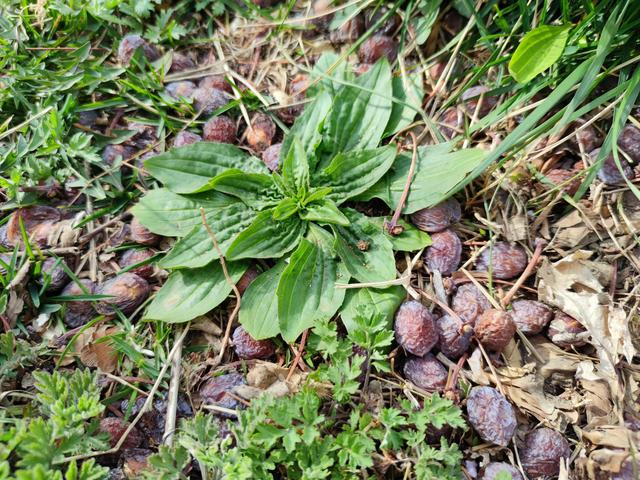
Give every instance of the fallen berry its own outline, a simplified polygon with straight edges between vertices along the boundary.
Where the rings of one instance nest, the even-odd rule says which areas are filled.
[[[196,143],[202,141],[202,137],[195,133],[186,130],[178,133],[175,137],[173,141],[173,147],[176,148]]]
[[[251,126],[247,128],[246,135],[247,144],[255,151],[261,153],[271,145],[276,132],[276,126],[272,119],[268,115],[261,113],[256,113],[251,120]]]
[[[147,228],[143,225],[140,222],[135,216],[130,223],[129,227],[129,236],[132,241],[139,244],[149,246],[153,246],[157,244],[160,240],[160,236],[152,232]]]
[[[237,282],[236,286],[239,291],[241,296],[242,296],[251,283],[262,273],[258,268],[253,265],[251,265],[245,272]]]
[[[588,332],[586,328],[574,318],[559,310],[549,325],[547,334],[550,340],[555,344],[566,349],[581,347],[587,344]]]
[[[578,152],[580,151],[580,144],[582,145],[583,151],[588,153],[601,146],[603,141],[602,137],[598,131],[593,125],[588,125],[580,130],[576,130],[582,126],[587,122],[583,119],[579,119],[572,123],[571,129],[577,133],[569,139],[569,142],[574,149]]]
[[[463,115],[460,109],[456,107],[450,107],[444,111],[439,120],[439,130],[446,139],[451,139],[462,132],[463,120]]]
[[[148,260],[154,256],[154,251],[144,248],[142,249],[129,249],[123,252],[119,260],[119,266],[123,269],[128,267]],[[141,265],[128,271],[137,275],[145,279],[149,279],[154,273],[154,267],[152,263],[146,263],[148,264]]]
[[[493,443],[500,446],[506,447],[513,437],[517,427],[517,423],[515,411],[513,407],[505,397],[497,390],[491,387],[482,386],[472,388],[467,399],[467,411],[469,422],[477,433],[484,441]]]
[[[424,356],[434,347],[438,340],[438,334],[433,316],[427,308],[419,302],[414,300],[410,300],[404,302],[397,310],[395,316],[395,336],[398,343],[407,351],[418,356]]]
[[[197,87],[193,93],[193,104],[196,111],[201,112],[205,115],[211,115],[217,110],[227,105],[232,97],[225,91],[214,88],[209,88]]]
[[[461,217],[461,207],[457,200],[451,198],[435,206],[417,211],[411,215],[411,220],[414,225],[421,230],[431,233],[439,232],[446,229],[451,225],[459,221]]]
[[[443,391],[446,385],[448,375],[448,371],[432,354],[428,354],[422,357],[417,357],[411,356],[406,361],[403,370],[405,377],[412,383],[423,390],[432,391]]]
[[[367,64],[375,64],[381,57],[386,57],[391,64],[395,60],[398,53],[398,43],[391,37],[384,35],[374,35],[367,39],[360,47],[358,51],[358,55],[361,62]]]
[[[492,351],[499,352],[510,342],[516,332],[516,326],[510,314],[501,310],[493,309],[489,309],[482,314],[475,324],[475,335],[478,341],[486,348]]]
[[[62,259],[48,257],[43,263],[41,269],[41,274],[38,281],[42,286],[45,282],[45,274],[48,281],[48,284],[46,290],[49,293],[55,293],[61,290],[65,286],[69,279],[67,274],[63,266],[64,262]]]
[[[226,80],[224,76],[218,75],[212,75],[203,78],[198,82],[198,87],[208,89],[214,89],[224,91],[230,94],[233,94],[233,89],[230,83]]]
[[[109,166],[113,166],[117,159],[122,161],[131,159],[137,152],[135,148],[128,146],[120,144],[110,144],[104,148],[101,156],[104,162]]]
[[[233,144],[236,140],[237,130],[236,123],[227,116],[221,115],[213,117],[206,122],[203,128],[203,136],[205,141]]]
[[[474,331],[472,326],[465,323],[461,324],[457,319],[449,315],[444,315],[436,321],[436,325],[439,335],[438,348],[442,354],[451,359],[457,359],[463,355],[469,348]]]
[[[486,86],[474,86],[465,91],[461,96],[461,99],[468,114],[473,116],[476,112],[476,109],[480,108],[477,113],[478,118],[481,118],[487,115],[497,104],[498,97],[486,95],[489,90]]]
[[[452,299],[452,310],[460,316],[464,322],[474,325],[479,317],[487,310],[491,308],[491,304],[482,292],[472,283],[467,283],[460,286],[457,290]]]
[[[627,124],[623,129],[617,141],[618,147],[624,151],[634,162],[640,162],[640,130],[634,124]]]
[[[92,319],[96,314],[91,302],[89,301],[69,301],[64,303],[64,322],[69,328],[76,328],[82,326]],[[71,296],[90,295],[95,292],[96,284],[87,279],[80,279],[79,281],[85,289],[84,291],[75,281],[70,283],[61,291],[61,296]]]
[[[625,183],[625,178],[630,179],[634,179],[634,174],[633,170],[625,158],[619,154],[619,158],[622,171],[617,167],[613,154],[609,154],[602,164],[601,168],[598,170],[597,175],[600,180],[607,185],[615,185]],[[596,149],[589,154],[593,162],[595,162],[601,149]]]
[[[20,226],[21,220],[30,241],[41,247],[48,245],[49,235],[57,222],[61,221],[61,214],[59,210],[53,207],[43,206],[34,206],[16,210],[11,215],[9,220],[6,225],[5,237],[4,241],[8,246],[12,247],[22,243],[22,231]]]
[[[347,43],[353,43],[361,37],[365,29],[363,16],[359,14],[344,22],[335,30],[330,32],[330,42],[336,45]]]
[[[150,449],[134,448],[128,448],[122,452],[122,463],[123,461],[122,469],[127,479],[143,478],[144,473],[150,469],[149,460],[149,456],[153,453]]]
[[[532,479],[539,478],[555,477],[559,474],[560,468],[560,461],[570,457],[571,451],[569,444],[562,434],[549,428],[541,428],[531,432],[526,435],[524,443],[520,452],[521,463],[527,475]]]
[[[253,339],[243,327],[239,326],[235,330],[233,334],[232,340],[237,356],[241,359],[247,360],[254,359],[266,359],[272,356],[275,352],[275,345],[270,339],[258,340]]]
[[[497,480],[500,473],[507,474],[513,480],[523,480],[522,476],[518,469],[511,465],[505,462],[491,462],[483,469],[482,476],[479,478],[482,480]]]
[[[523,248],[517,245],[506,242],[498,241],[484,250],[477,262],[476,267],[478,271],[489,271],[494,278],[503,280],[514,278],[523,272],[527,266],[528,260],[527,255]]]
[[[452,230],[444,230],[444,231],[431,234],[432,245],[428,247],[424,256],[424,260],[430,271],[438,271],[445,276],[452,274],[458,267],[460,263],[462,250],[462,244],[457,234]]]
[[[557,169],[552,169],[544,174],[546,180],[561,188],[562,191],[569,195],[572,195],[576,193],[580,186],[580,179],[576,177],[577,171],[573,170]]]
[[[147,42],[139,35],[132,34],[130,35],[126,35],[120,42],[117,55],[119,63],[125,66],[129,64],[133,56],[138,48],[142,48],[143,54],[148,61],[156,61],[160,56],[160,54],[155,46],[151,45]]]
[[[96,294],[103,295],[108,295],[112,298],[105,298],[98,301],[95,307],[99,314],[108,315],[115,315],[117,309],[126,315],[130,314],[140,305],[146,300],[150,292],[150,288],[146,280],[135,274],[127,272],[111,279],[98,286],[96,290]]]
[[[98,430],[99,432],[108,434],[110,444],[113,449],[124,434],[129,425],[129,423],[117,417],[106,417],[101,419]],[[121,447],[123,449],[140,447],[144,439],[138,429],[135,426],[128,434]]]
[[[184,54],[177,52],[172,52],[171,66],[169,70],[171,73],[175,73],[194,68],[196,66],[194,62],[191,58]]]
[[[200,389],[200,395],[204,404],[210,404],[229,409],[234,409],[239,408],[242,404],[233,395],[234,389],[245,384],[243,376],[237,373],[229,373],[211,378],[204,383]],[[218,415],[229,416],[225,414],[213,411]]]
[[[175,99],[179,99],[183,97],[189,100],[193,96],[197,85],[190,81],[179,81],[170,83],[166,87],[166,93],[170,96]]]
[[[269,147],[262,152],[262,159],[265,164],[272,172],[277,170],[279,166],[280,162],[280,156],[282,145],[280,142]]]
[[[398,14],[394,13],[383,22],[375,33],[390,36],[394,35],[402,25],[402,19]],[[389,9],[385,7],[379,7],[381,8],[376,8],[365,17],[365,28],[368,30],[374,27],[375,24],[384,16],[388,14]]]
[[[553,317],[553,310],[542,302],[530,300],[517,300],[512,303],[511,317],[518,328],[524,333],[528,335],[534,335],[540,333],[549,323]]]

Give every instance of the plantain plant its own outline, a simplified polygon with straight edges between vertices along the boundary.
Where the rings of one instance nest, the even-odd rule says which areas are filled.
[[[403,190],[413,155],[398,152],[396,144],[381,145],[387,137],[410,125],[422,97],[421,82],[393,76],[388,62],[383,59],[357,78],[345,68],[329,79],[320,76],[312,91],[315,96],[283,140],[280,172],[270,173],[260,160],[231,145],[204,142],[172,150],[147,160],[145,169],[165,186],[149,192],[132,210],[136,218],[154,233],[180,238],[159,265],[172,273],[147,310],[146,318],[171,322],[185,322],[215,308],[232,292],[224,275],[219,256],[200,214],[202,209],[206,222],[214,233],[234,282],[242,276],[252,259],[264,259],[270,266],[249,287],[243,296],[238,320],[252,336],[259,339],[279,335],[291,342],[306,329],[341,312],[346,325],[360,303],[372,304],[388,318],[404,296],[401,286],[348,291],[336,284],[389,282],[396,278],[395,251],[416,251],[429,244],[429,236],[401,220],[402,234],[392,237],[383,226],[384,219],[367,216],[346,203],[378,197],[394,209]],[[414,179],[404,210],[405,214],[441,201],[460,180],[482,160],[482,153],[476,150],[452,152],[450,143],[418,148]],[[315,68],[327,66],[335,59],[324,56]]]

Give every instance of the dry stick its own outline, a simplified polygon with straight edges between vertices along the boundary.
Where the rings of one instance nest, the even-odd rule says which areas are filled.
[[[531,259],[524,271],[502,300],[503,307],[506,307],[526,280],[531,274],[539,261],[543,250],[546,245],[546,241],[539,239],[536,242],[536,247]]]
[[[286,380],[289,381],[292,376],[294,372],[296,367],[300,361],[305,347],[309,330],[307,328],[303,333],[299,347],[291,367],[290,368]]]
[[[173,358],[172,363],[172,371],[167,400],[167,407],[164,430],[163,443],[168,446],[172,446],[174,436],[177,412],[178,393],[180,384],[181,362],[183,340],[182,332],[179,331],[175,334],[180,338],[176,342],[176,353]]]
[[[237,287],[228,272],[225,259],[221,250],[214,232],[208,224],[206,219],[204,210],[201,206],[200,210],[202,222],[210,237],[219,256],[220,261],[225,278],[236,295],[236,304],[228,320],[220,352],[216,360],[216,364],[219,365],[222,361],[230,337],[230,333],[233,322],[239,311],[241,302],[241,295]]]
[[[395,235],[402,232],[396,232],[396,225],[402,212],[405,203],[408,196],[416,164],[417,156],[417,140],[413,132],[409,132],[409,134],[412,138],[413,146],[413,151],[411,163],[406,182],[395,212],[391,220],[387,225],[387,228],[390,234]]]
[[[126,440],[128,436],[144,414],[147,413],[152,401],[177,350],[189,330],[187,325],[177,342],[169,353],[167,359],[159,373],[158,377],[138,414],[124,432],[115,446],[107,451],[95,452],[67,457],[54,461],[54,464],[61,464],[73,461],[82,460],[99,456],[118,452]]]

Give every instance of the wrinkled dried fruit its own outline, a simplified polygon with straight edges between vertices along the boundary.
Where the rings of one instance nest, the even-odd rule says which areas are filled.
[[[364,31],[364,18],[360,15],[356,15],[340,25],[338,29],[334,30],[330,33],[330,41],[334,44],[353,43],[361,37]]]
[[[50,257],[43,262],[41,269],[41,278],[37,281],[41,284],[45,284],[45,274],[48,281],[48,285],[46,291],[49,293],[54,293],[60,291],[65,286],[68,281],[68,276],[62,265],[65,262],[61,259]]]
[[[559,473],[561,459],[569,458],[571,454],[571,450],[569,444],[562,434],[549,428],[541,428],[531,432],[526,435],[524,443],[520,452],[521,463],[527,475],[533,479],[543,477],[556,477]]]
[[[118,49],[118,61],[123,65],[128,65],[137,49],[142,48],[143,53],[147,60],[152,61],[158,59],[160,55],[155,46],[151,45],[147,42],[139,35],[132,34],[126,36],[122,39]]]
[[[142,478],[143,473],[149,469],[148,457],[153,453],[150,449],[134,448],[129,448],[124,451],[122,455],[123,467],[123,471],[127,479],[137,479]]]
[[[527,255],[523,248],[518,245],[499,241],[492,246],[490,246],[483,251],[478,260],[476,266],[477,270],[482,271],[490,271],[494,278],[503,280],[513,278],[521,274],[526,268],[528,261]]]
[[[521,474],[517,468],[505,462],[491,462],[484,468],[482,473],[481,480],[496,480],[499,474],[503,472],[511,476],[511,480],[524,480]]]
[[[572,195],[576,193],[580,186],[580,179],[576,177],[577,171],[558,168],[550,170],[544,174],[547,180],[557,186],[560,186],[563,192],[567,193],[568,195]]]
[[[186,80],[184,81],[180,81],[169,83],[166,87],[166,91],[168,95],[175,99],[179,99],[182,97],[189,99],[192,97],[195,91],[196,87],[195,83]]]
[[[360,47],[358,51],[358,54],[360,61],[366,64],[375,64],[380,58],[385,57],[391,62],[395,61],[398,51],[398,43],[391,37],[384,35],[374,35],[366,40]]]
[[[118,160],[127,160],[133,157],[137,152],[133,147],[120,144],[113,144],[111,145],[107,145],[103,150],[102,154],[102,158],[107,165],[111,166]]]
[[[547,325],[553,317],[553,310],[543,303],[531,300],[517,300],[512,303],[511,317],[518,328],[524,333],[530,335],[534,335],[540,333]]]
[[[177,52],[173,52],[172,55],[171,66],[169,70],[171,73],[175,73],[194,68],[196,66],[194,62],[191,58],[184,54]]]
[[[452,310],[459,315],[464,322],[474,325],[479,317],[487,310],[491,308],[491,304],[482,292],[472,283],[467,283],[460,286],[457,290],[452,299]]]
[[[160,236],[152,232],[139,222],[139,221],[135,216],[131,221],[129,227],[129,235],[132,241],[139,244],[149,246],[153,246],[157,244],[160,240]]]
[[[207,88],[199,87],[194,90],[193,95],[194,107],[198,112],[202,111],[204,115],[210,115],[220,108],[226,106],[232,97],[226,92],[222,90],[214,88]]]
[[[260,153],[262,152],[271,145],[276,132],[276,126],[272,119],[267,115],[263,113],[256,113],[251,120],[251,126],[247,128],[246,135],[247,144],[255,151]]]
[[[493,309],[489,309],[482,314],[475,324],[475,335],[478,341],[486,348],[499,353],[510,341],[516,332],[516,326],[510,314],[501,310]]]
[[[241,407],[242,403],[237,400],[233,395],[234,389],[245,384],[243,377],[237,373],[229,373],[211,378],[204,383],[200,390],[200,395],[204,404],[213,404],[220,407],[231,409],[235,409]],[[213,413],[220,414],[214,411]]]
[[[435,233],[431,235],[432,245],[428,247],[424,256],[424,260],[430,271],[438,271],[443,275],[449,275],[457,269],[461,261],[462,244],[457,234],[452,230],[443,230],[445,231]]]
[[[479,108],[477,115],[481,118],[487,115],[497,104],[497,97],[487,95],[489,88],[482,86],[475,86],[467,90],[461,95],[461,99],[464,103],[465,108],[468,114],[471,115],[475,114],[477,108]]]
[[[173,147],[178,148],[187,145],[193,144],[202,141],[202,137],[195,133],[186,130],[178,133],[173,141]]]
[[[632,179],[634,178],[634,174],[633,170],[625,158],[621,155],[618,155],[622,169],[622,173],[616,164],[612,153],[610,154],[604,161],[597,173],[598,178],[604,183],[608,185],[613,185],[620,184],[625,182],[625,178]],[[592,160],[595,162],[600,151],[600,149],[596,149],[589,154]]]
[[[262,159],[266,166],[272,171],[276,171],[279,167],[280,159],[279,159],[281,151],[282,145],[280,142],[269,147],[262,152]]]
[[[109,434],[109,442],[112,448],[115,447],[118,442],[125,432],[129,425],[129,423],[117,417],[105,417],[100,420],[99,428],[99,432]],[[135,426],[130,432],[124,441],[121,448],[123,449],[140,447],[144,439],[138,429]]]
[[[411,220],[414,225],[421,230],[431,233],[439,232],[449,227],[450,225],[459,221],[461,217],[461,207],[457,200],[451,198],[435,206],[417,211],[411,215]]]
[[[587,329],[574,318],[558,310],[551,322],[547,333],[550,340],[555,344],[563,348],[581,347],[587,344],[588,334]]]
[[[233,334],[232,340],[236,353],[239,358],[247,360],[254,359],[266,359],[272,356],[275,352],[275,345],[270,339],[258,340],[253,339],[243,327],[239,326],[235,330]]]
[[[623,129],[618,139],[617,143],[620,149],[621,149],[635,162],[640,162],[640,130],[634,124],[627,124]]]
[[[463,113],[456,107],[450,107],[444,111],[439,121],[439,129],[443,136],[448,139],[451,139],[460,133],[462,133],[463,119]]]
[[[54,224],[61,220],[61,216],[60,211],[56,208],[44,206],[33,206],[19,209],[12,213],[10,218],[6,225],[6,241],[8,245],[12,247],[23,242],[20,227],[20,220],[22,220],[24,227],[30,241],[41,247],[46,246],[48,241],[48,236]]]
[[[450,315],[444,315],[436,321],[436,325],[439,335],[438,348],[445,356],[451,359],[456,359],[463,355],[469,348],[474,331],[471,325],[464,323],[461,325],[459,321]]]
[[[112,297],[99,300],[96,304],[96,309],[100,314],[107,315],[114,315],[117,307],[125,316],[131,313],[146,300],[150,292],[150,288],[146,280],[135,274],[128,272],[110,279],[98,286],[96,290],[96,294],[103,295],[109,295]]]
[[[484,441],[493,443],[500,446],[506,447],[513,437],[517,427],[517,423],[515,411],[513,407],[509,402],[499,391],[494,388],[485,386],[472,387],[467,400],[467,411],[469,422],[478,434]]]
[[[588,153],[601,146],[603,141],[602,137],[598,131],[591,124],[578,131],[577,130],[575,135],[571,137],[569,141],[576,151],[580,151],[580,147],[579,143],[582,144],[583,150]],[[579,119],[572,123],[572,129],[576,130],[587,122],[583,119]]]
[[[419,302],[414,300],[410,300],[403,303],[396,312],[395,317],[395,336],[398,343],[407,351],[418,356],[422,356],[426,354],[434,347],[438,340],[438,334],[433,316],[427,308]]]
[[[156,126],[134,122],[132,122],[127,125],[127,129],[135,132],[130,141],[139,149],[146,149],[154,146],[158,143],[157,128]],[[147,152],[144,154],[148,156],[153,154],[153,152]]]
[[[154,252],[152,250],[144,248],[146,249],[130,249],[125,251],[121,256],[119,262],[119,266],[123,269],[128,267],[148,260],[154,256]],[[149,263],[144,265],[139,266],[128,271],[137,275],[145,279],[149,279],[154,273],[154,267],[152,263]]]
[[[262,273],[255,265],[251,265],[245,272],[241,277],[236,284],[236,286],[239,291],[241,296],[242,296],[251,283]]]
[[[391,36],[399,29],[402,23],[402,19],[399,15],[394,13],[384,21],[382,25],[378,27],[376,33]],[[385,7],[380,7],[366,15],[365,22],[365,26],[367,30],[371,29],[382,17],[388,14],[389,9]]]
[[[91,302],[87,301],[70,301],[65,303],[65,308],[64,323],[71,328],[76,328],[81,326],[88,322],[96,315]],[[61,291],[61,296],[70,296],[89,295],[95,293],[96,285],[88,279],[81,279],[80,282],[86,290],[86,292],[75,282],[70,283]]]
[[[77,123],[86,127],[90,128],[94,128],[98,119],[98,115],[96,111],[92,110],[88,111],[83,111],[78,113]]]
[[[212,75],[203,78],[198,82],[198,87],[208,89],[215,89],[227,92],[227,93],[231,94],[233,93],[233,89],[230,83],[223,76],[219,75]]]
[[[219,116],[213,117],[206,122],[203,128],[203,136],[205,141],[233,144],[236,140],[237,130],[236,123],[227,116],[221,115]]]
[[[448,376],[448,371],[431,353],[421,357],[410,356],[405,363],[403,370],[405,377],[412,383],[418,387],[428,391],[441,391],[445,388]]]

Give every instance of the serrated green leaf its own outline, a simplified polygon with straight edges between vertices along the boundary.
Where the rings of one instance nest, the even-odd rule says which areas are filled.
[[[397,221],[398,226],[402,227],[403,231],[398,235],[390,235],[385,227],[385,223],[392,219],[389,217],[367,217],[371,222],[377,225],[380,229],[391,242],[395,251],[404,251],[411,252],[419,250],[431,244],[431,238],[427,233],[420,230],[408,222],[401,219]]]
[[[522,39],[516,50],[513,54],[508,66],[510,74],[520,83],[526,83],[553,65],[561,56],[567,41],[571,25],[562,25],[558,26],[548,25],[542,25],[528,32]]]
[[[201,191],[211,190],[212,189],[236,197],[251,207],[260,210],[277,204],[282,198],[275,184],[271,175],[256,173],[247,173],[237,169],[230,169],[222,173],[211,179]]]
[[[392,286],[385,289],[362,288],[354,289],[348,289],[340,314],[343,323],[348,332],[350,332],[357,329],[357,323],[354,318],[358,315],[358,307],[365,306],[372,308],[374,315],[380,315],[387,320],[389,328],[393,323],[393,318],[397,309],[406,296],[406,292],[404,288],[400,286]]]
[[[322,154],[325,158],[331,158],[341,152],[347,152],[351,150],[375,148],[379,144],[389,120],[392,108],[392,102],[390,94],[392,90],[391,79],[391,70],[387,59],[383,58],[355,81],[356,85],[342,86],[336,96],[330,113],[326,121],[326,127],[321,146]]]
[[[304,330],[313,326],[316,322],[331,318],[339,308],[344,298],[345,293],[344,289],[338,289],[334,287],[338,280],[342,282],[348,281],[348,274],[332,256],[322,248],[302,238],[296,250],[291,256],[290,262],[283,272],[277,288],[278,306],[278,316],[281,334],[287,342],[293,342]]]
[[[313,183],[319,185],[326,186],[332,189],[327,198],[332,200],[339,205],[348,199],[356,196],[364,192],[382,178],[393,164],[396,156],[395,146],[389,145],[372,150],[365,150],[342,153],[335,156],[331,162],[318,177],[314,179]]]
[[[220,263],[217,261],[209,265],[197,269],[179,270],[172,272],[149,306],[145,315],[145,319],[164,321],[170,323],[183,323],[206,313],[213,309],[225,300],[232,289],[225,277]],[[235,284],[247,268],[247,264],[243,262],[227,262],[228,271]]]
[[[258,276],[249,286],[242,297],[241,308],[239,312],[239,322],[252,337],[258,340],[277,336],[280,332],[278,316],[278,304],[276,291],[282,273],[287,265],[285,261],[280,261],[275,266]]]
[[[460,182],[482,162],[488,152],[480,149],[466,149],[450,152],[450,143],[419,147],[415,172],[413,177],[403,213],[410,214],[420,209],[430,207],[442,201],[455,192],[454,188]],[[396,159],[390,171],[373,187],[359,196],[357,200],[369,200],[373,198],[378,198],[384,201],[389,207],[394,208],[398,205],[404,190],[411,162],[411,154],[400,154]]]
[[[360,282],[374,282],[392,280],[396,278],[395,260],[391,243],[374,223],[370,222],[366,216],[352,209],[343,209],[343,213],[351,222],[349,226],[333,226],[336,236],[336,250],[350,274]]]
[[[295,248],[306,231],[306,223],[294,215],[282,221],[273,220],[273,209],[259,213],[251,225],[238,235],[227,251],[227,258],[235,260],[245,258],[278,258]]]
[[[298,197],[304,197],[309,189],[309,167],[305,150],[299,138],[294,136],[291,147],[288,152],[284,160],[282,167],[282,176],[289,187]]]
[[[299,214],[301,219],[321,223],[341,225],[344,226],[349,225],[349,221],[340,211],[334,202],[328,199],[324,199],[307,205]]]
[[[423,74],[419,70],[402,76],[393,76],[392,81],[393,97],[407,104],[407,106],[394,100],[389,121],[385,129],[384,138],[392,135],[405,128],[412,123],[415,118],[417,113],[421,108],[424,95],[423,80]]]
[[[219,192],[212,191],[199,194],[185,196],[174,193],[164,188],[148,191],[131,210],[134,216],[147,228],[154,233],[165,236],[181,237],[186,235],[192,230],[194,226],[202,224],[200,207],[205,209],[207,220],[212,221],[211,217],[216,215],[221,211],[238,203],[237,199]]]
[[[159,263],[159,267],[168,269],[179,268],[194,268],[206,265],[220,257],[205,227],[201,223],[193,228],[187,235],[176,243],[171,250]],[[223,211],[207,216],[207,222],[215,235],[223,254],[239,233],[248,227],[256,217],[256,212],[239,201],[236,203],[228,206]]]
[[[191,193],[196,192],[207,185],[210,179],[229,169],[238,169],[250,173],[269,173],[267,168],[261,160],[249,156],[237,147],[228,144],[211,142],[197,142],[197,143],[174,149],[162,154],[154,156],[145,161],[145,169],[152,175],[159,180],[170,190],[177,193]]]

